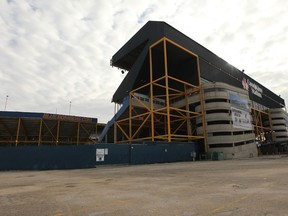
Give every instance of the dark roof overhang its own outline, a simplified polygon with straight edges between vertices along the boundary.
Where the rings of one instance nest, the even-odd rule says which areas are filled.
[[[285,107],[285,103],[283,99],[269,90],[259,83],[212,52],[206,48],[185,35],[173,27],[162,21],[149,21],[125,44],[114,54],[111,60],[111,65],[127,71],[129,71],[112,97],[112,102],[121,103],[123,100],[136,85],[142,80],[149,80],[149,77],[143,78],[143,73],[141,76],[141,70],[149,53],[149,47],[156,42],[164,37],[168,38],[183,47],[194,53],[198,56],[200,64],[200,69],[201,77],[209,81],[224,82],[237,87],[242,88],[242,80],[247,79],[256,84],[263,90],[263,99],[257,97],[250,92],[249,94],[251,99],[270,108]]]

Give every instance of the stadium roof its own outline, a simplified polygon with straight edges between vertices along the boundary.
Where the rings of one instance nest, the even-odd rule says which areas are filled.
[[[244,73],[210,51],[206,48],[166,23],[161,21],[149,21],[125,44],[114,54],[111,60],[111,65],[122,69],[128,71],[128,73],[114,94],[112,100],[113,102],[122,103],[123,99],[128,96],[129,92],[139,86],[148,83],[149,79],[149,47],[156,42],[164,37],[165,37],[194,53],[199,57],[201,77],[209,81],[222,82],[241,88],[243,88],[242,81],[248,81],[252,86],[249,92],[250,99],[269,108],[274,108],[285,107],[285,103],[283,99]],[[256,95],[252,88],[254,86],[261,90],[261,95]],[[233,48],[231,48],[231,52],[233,52]]]

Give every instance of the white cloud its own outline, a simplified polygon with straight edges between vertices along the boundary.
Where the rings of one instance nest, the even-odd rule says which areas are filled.
[[[286,59],[288,43],[288,16],[285,10],[288,6],[287,1],[232,1],[226,0],[206,1],[202,0],[186,1],[144,1],[122,0],[109,1],[103,0],[88,0],[38,1],[34,0],[12,1],[0,0],[0,84],[1,88],[0,101],[0,106],[4,106],[6,95],[9,95],[7,110],[50,112],[55,112],[67,114],[69,110],[69,101],[72,101],[72,114],[87,116],[98,117],[100,121],[105,122],[111,118],[114,110],[110,99],[124,77],[116,68],[110,67],[110,60],[113,55],[125,43],[149,20],[161,20],[165,21],[240,69],[245,69],[245,72],[267,87],[287,100],[288,96],[286,73],[288,66]]]

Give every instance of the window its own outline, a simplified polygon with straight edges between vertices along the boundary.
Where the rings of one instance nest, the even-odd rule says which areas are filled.
[[[230,121],[228,120],[218,120],[216,121],[211,121],[207,122],[207,125],[211,125],[224,124],[230,124]]]
[[[221,109],[216,109],[214,110],[208,110],[207,109],[206,114],[222,113],[229,113],[230,111],[229,110]]]
[[[222,148],[233,147],[233,144],[231,143],[227,143],[223,144],[211,144],[210,143],[209,148]]]

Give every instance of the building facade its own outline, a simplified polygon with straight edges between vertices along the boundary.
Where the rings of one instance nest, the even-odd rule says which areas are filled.
[[[155,142],[159,141],[173,144],[173,142],[197,142],[201,152],[210,153],[215,151],[225,153],[225,158],[246,157],[253,157],[257,155],[257,143],[273,141],[274,135],[270,138],[266,135],[275,131],[275,138],[286,140],[286,133],[284,129],[287,125],[284,99],[275,94],[242,71],[236,68],[204,47],[166,23],[165,22],[149,21],[124,45],[112,56],[111,65],[127,72],[127,74],[113,96],[112,101],[116,106],[120,107],[104,129],[100,137],[100,141],[119,143]]]

